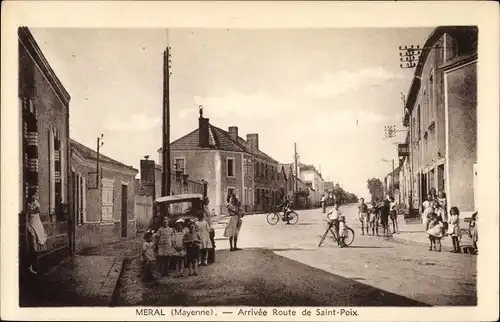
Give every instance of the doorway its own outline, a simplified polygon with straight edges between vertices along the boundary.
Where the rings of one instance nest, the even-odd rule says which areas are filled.
[[[122,184],[121,189],[121,237],[127,237],[127,224],[128,220],[127,215],[127,205],[128,189],[127,185]]]

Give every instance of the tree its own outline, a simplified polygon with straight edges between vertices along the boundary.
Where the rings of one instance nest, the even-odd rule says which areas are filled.
[[[383,193],[384,189],[383,188],[383,184],[381,180],[377,178],[372,178],[367,180],[367,187],[370,193],[372,201],[383,199]]]

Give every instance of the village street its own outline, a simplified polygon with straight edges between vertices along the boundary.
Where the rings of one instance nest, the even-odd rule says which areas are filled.
[[[430,252],[426,244],[404,244],[395,242],[392,238],[362,236],[356,218],[356,207],[352,205],[340,208],[357,234],[352,247],[339,249],[328,238],[321,248],[317,247],[321,235],[324,231],[323,215],[320,209],[299,210],[300,219],[296,225],[285,225],[282,221],[273,227],[267,223],[264,215],[245,216],[238,246],[244,250],[229,253],[227,240],[217,240],[217,254],[216,263],[200,269],[200,276],[177,279],[161,277],[155,284],[144,284],[139,277],[140,267],[138,259],[127,264],[119,283],[119,289],[115,305],[348,305],[352,306],[365,305],[379,306],[476,305],[476,256],[451,253],[444,249],[440,252]],[[216,237],[222,234],[222,226],[217,231]]]

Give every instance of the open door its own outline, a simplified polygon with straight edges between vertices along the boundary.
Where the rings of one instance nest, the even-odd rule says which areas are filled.
[[[122,185],[121,198],[121,237],[127,237],[127,220],[128,222],[127,213],[127,205],[128,189],[127,185]]]

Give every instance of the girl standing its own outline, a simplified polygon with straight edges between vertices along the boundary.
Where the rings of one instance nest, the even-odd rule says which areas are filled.
[[[459,242],[460,232],[460,228],[459,224],[460,224],[459,212],[458,208],[454,206],[455,207],[451,207],[450,212],[450,217],[448,222],[449,226],[448,229],[448,233],[452,238],[453,245],[454,249],[452,252],[456,253],[460,253],[460,246]]]
[[[47,240],[47,235],[44,227],[41,221],[39,213],[40,213],[40,205],[38,199],[38,193],[35,193],[33,197],[33,201],[28,204],[27,215],[28,219],[27,224],[29,243],[29,264],[28,271],[36,276],[38,274],[37,270],[38,254],[47,250],[46,242]]]
[[[229,237],[230,247],[230,251],[236,251],[241,249],[237,247],[237,242],[239,231],[241,227],[241,216],[240,211],[238,207],[238,202],[235,196],[231,195],[229,198],[229,202],[227,205],[228,212],[230,216],[230,218],[224,234],[225,237]]]
[[[173,255],[174,253],[173,259],[175,263],[176,273],[175,277],[183,277],[184,267],[185,266],[184,261],[186,253],[183,239],[185,234],[184,229],[184,221],[180,218],[175,225],[175,230],[173,236],[173,243],[172,241],[173,249]]]
[[[200,252],[199,265],[204,266],[208,265],[208,260],[207,256],[208,254],[208,250],[212,248],[212,245],[210,237],[210,226],[208,222],[205,218],[205,213],[203,212],[199,214],[198,221],[195,223],[196,229],[200,236]]]
[[[196,226],[194,222],[190,222],[188,227],[189,231],[183,235],[183,242],[185,246],[187,255],[187,261],[189,272],[189,276],[198,275],[197,269],[197,265],[199,256],[199,247],[201,243],[201,238],[199,234],[196,230]]]
[[[429,251],[433,251],[432,250],[434,246],[434,250],[440,252],[441,250],[441,239],[443,235],[442,226],[442,222],[436,214],[432,214],[430,217],[429,224],[429,228],[427,232],[429,236],[430,244]]]
[[[171,258],[174,254],[173,245],[174,234],[174,230],[170,227],[170,223],[169,219],[165,216],[162,227],[160,227],[157,233],[157,243],[158,259],[161,269],[163,275],[168,276],[169,271],[171,263]]]

